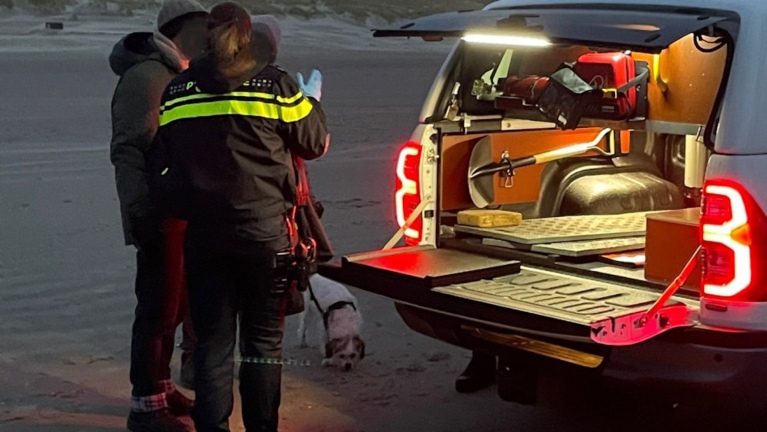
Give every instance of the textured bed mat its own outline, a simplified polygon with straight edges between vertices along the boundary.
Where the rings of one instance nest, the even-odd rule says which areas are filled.
[[[657,293],[622,285],[594,281],[573,276],[568,276],[539,269],[524,267],[519,274],[478,281],[435,288],[432,291],[516,310],[520,310],[544,316],[554,317],[578,324],[588,325],[592,322],[608,318],[646,310],[660,297],[661,291]],[[678,298],[674,297],[669,301],[669,305],[679,304]]]
[[[542,245],[552,243],[577,242],[638,236],[644,236],[646,231],[646,216],[649,212],[641,212],[616,215],[602,215],[572,216],[523,220],[520,225],[512,227],[494,228],[480,228],[461,225],[455,225],[455,231],[483,237],[493,238],[528,245]]]
[[[538,245],[533,245],[531,249],[534,252],[552,254],[571,257],[577,257],[599,255],[611,253],[645,249],[645,237],[625,237],[627,238],[604,239],[542,244]]]

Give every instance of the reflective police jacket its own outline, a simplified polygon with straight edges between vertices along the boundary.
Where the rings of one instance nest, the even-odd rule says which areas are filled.
[[[190,230],[197,221],[213,229],[229,230],[234,235],[255,240],[265,240],[264,226],[282,218],[292,208],[295,194],[295,176],[291,160],[291,153],[309,161],[319,157],[327,150],[328,136],[325,116],[318,102],[303,95],[295,81],[285,71],[270,65],[259,72],[227,81],[217,77],[214,66],[208,67],[193,64],[191,68],[171,81],[163,96],[159,130],[149,158],[150,172],[150,185],[155,203],[171,215],[190,220]]]

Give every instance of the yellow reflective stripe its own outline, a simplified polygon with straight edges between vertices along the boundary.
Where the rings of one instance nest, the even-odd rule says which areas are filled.
[[[309,100],[304,98],[298,105],[291,107],[280,106],[281,120],[287,123],[291,123],[299,121],[306,117],[310,114],[313,109],[313,105]],[[300,93],[299,96],[304,97]]]
[[[261,102],[251,102],[224,100],[222,101],[206,102],[202,102],[194,104],[185,105],[168,110],[161,114],[160,125],[163,126],[177,120],[184,119],[225,115],[234,115],[251,116],[272,119],[279,119],[278,105]]]
[[[218,95],[216,94],[210,94],[204,93],[192,95],[170,100],[165,103],[161,108],[164,110],[169,108],[182,102],[193,100],[210,98],[225,97],[256,97],[264,99],[276,100],[282,99],[273,94],[258,92],[232,92]],[[282,102],[286,104],[290,102]]]
[[[297,106],[287,107],[272,103],[260,101],[249,101],[227,100],[194,103],[165,110],[160,117],[160,127],[177,120],[226,115],[235,115],[280,120],[290,123],[300,121],[311,113],[313,106],[310,101],[304,99]]]
[[[299,91],[295,96],[288,98],[284,98],[280,96],[277,96],[276,98],[278,102],[287,104],[291,104],[297,101],[303,97],[303,93]]]

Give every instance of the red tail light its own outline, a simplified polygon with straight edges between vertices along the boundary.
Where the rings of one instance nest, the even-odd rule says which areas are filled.
[[[743,187],[733,182],[720,180],[706,181],[703,198],[703,212],[701,220],[701,239],[703,248],[702,265],[702,294],[707,297],[711,297],[748,302],[767,301],[767,266],[767,221],[763,211]]]
[[[396,187],[395,200],[397,221],[400,227],[404,226],[406,221],[419,204],[421,200],[420,193],[420,179],[419,172],[421,152],[421,146],[412,142],[405,145],[400,151],[396,168]],[[408,244],[417,244],[421,241],[423,218],[419,216],[405,232],[405,239]]]

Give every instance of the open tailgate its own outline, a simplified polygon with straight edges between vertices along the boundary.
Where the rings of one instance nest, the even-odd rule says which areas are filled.
[[[533,333],[559,334],[567,337],[590,338],[605,345],[629,345],[641,342],[673,328],[694,325],[697,314],[697,302],[681,297],[671,296],[650,324],[638,330],[625,323],[634,323],[658,301],[662,293],[636,286],[592,279],[533,266],[520,266],[520,261],[463,250],[420,246],[372,252],[344,257],[341,262],[320,266],[320,273],[335,280],[413,306],[476,321],[527,330]]]

